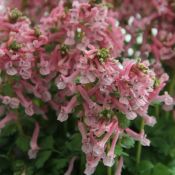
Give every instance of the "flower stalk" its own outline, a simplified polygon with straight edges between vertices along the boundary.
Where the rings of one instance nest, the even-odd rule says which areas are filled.
[[[141,142],[139,141],[137,146],[136,157],[136,165],[139,165],[141,159],[142,147]],[[140,126],[140,131],[141,133],[144,129],[144,121],[142,118]]]

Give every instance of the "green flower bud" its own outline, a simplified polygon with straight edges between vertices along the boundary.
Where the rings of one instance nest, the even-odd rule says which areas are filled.
[[[75,33],[75,41],[80,42],[81,42],[84,36],[84,33],[81,28],[77,28],[76,32]]]
[[[37,37],[38,37],[42,34],[41,33],[39,26],[35,26],[34,28],[34,32]]]
[[[9,45],[9,49],[15,51],[17,51],[22,47],[21,44],[17,43],[17,41],[15,40]]]
[[[158,87],[160,84],[160,80],[159,79],[155,77],[154,80],[154,88]]]
[[[114,112],[113,111],[108,109],[104,109],[104,110],[100,112],[99,116],[102,118],[107,119],[112,119],[114,116]]]
[[[69,50],[69,46],[65,44],[62,44],[60,47],[61,55],[64,56],[68,54]]]
[[[59,31],[59,29],[55,26],[54,26],[50,28],[50,32],[53,33],[55,33]]]
[[[148,73],[148,69],[144,64],[140,63],[139,62],[138,67],[143,73],[147,74]]]
[[[97,53],[97,56],[100,62],[102,63],[106,61],[106,60],[109,56],[109,49],[105,48],[101,48],[103,49],[99,49]]]
[[[21,12],[16,8],[12,9],[9,13],[9,19],[11,23],[13,23],[17,22],[18,19],[22,16],[22,12]]]

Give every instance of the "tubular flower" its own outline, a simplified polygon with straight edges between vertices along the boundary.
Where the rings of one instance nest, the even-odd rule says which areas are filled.
[[[37,141],[38,143],[38,139],[40,128],[40,127],[37,121],[35,124],[35,128],[33,132],[32,138],[30,143],[30,147],[31,147],[29,151],[28,152],[29,158],[31,159],[35,159],[40,148],[39,147]]]
[[[174,104],[173,100],[166,91],[163,95],[159,95],[169,78],[161,66],[160,59],[168,60],[174,57],[173,49],[175,41],[173,33],[165,33],[162,25],[162,31],[153,30],[153,36],[147,36],[149,32],[145,29],[164,15],[174,20],[174,14],[165,1],[149,0],[149,3],[141,2],[137,2],[137,5],[130,7],[130,0],[125,0],[117,12],[107,6],[106,1],[95,1],[77,0],[73,1],[68,4],[67,1],[62,0],[57,4],[55,0],[48,1],[48,6],[40,0],[36,2],[32,0],[26,5],[30,6],[28,13],[31,16],[36,17],[36,13],[41,6],[41,15],[46,9],[46,13],[42,16],[37,25],[33,26],[34,20],[30,21],[25,15],[26,11],[22,13],[16,8],[0,13],[0,86],[0,103],[1,101],[0,112],[1,115],[8,114],[0,122],[0,130],[9,122],[17,119],[11,110],[18,111],[24,115],[30,116],[34,118],[40,116],[46,120],[50,117],[46,116],[50,110],[53,110],[57,116],[57,120],[62,122],[67,120],[75,114],[78,121],[78,128],[82,137],[82,150],[86,157],[86,166],[84,172],[87,175],[93,174],[100,161],[103,161],[104,165],[112,167],[116,158],[119,160],[116,175],[120,175],[123,164],[123,157],[115,155],[115,150],[125,135],[135,140],[140,141],[143,146],[150,146],[150,141],[146,137],[144,130],[138,133],[131,129],[129,123],[138,118],[143,119],[145,124],[152,126],[157,122],[154,116],[150,116],[148,110],[150,105],[156,102],[163,102],[166,108],[172,108]],[[30,144],[30,149],[28,155],[30,159],[35,159],[39,150],[38,142],[40,127],[39,118],[35,119],[35,126]],[[124,24],[121,21],[121,27],[116,24],[116,17],[122,21],[124,15],[128,21],[127,29],[122,28]],[[72,157],[66,174],[71,174],[76,157]],[[155,56],[155,60],[150,62],[146,59],[152,54]],[[135,43],[140,51],[136,53],[132,47]],[[21,1],[15,1],[16,4],[20,9]],[[159,21],[154,24],[156,29],[160,25]],[[131,16],[136,11],[141,15]],[[144,39],[147,38],[151,40],[151,45]],[[140,13],[140,9],[144,9],[144,13]],[[172,31],[172,27],[168,27],[168,30]],[[7,86],[9,90],[9,95],[6,90]],[[49,6],[54,8],[50,11]],[[132,35],[126,34],[126,31]],[[138,59],[140,57],[144,59]]]

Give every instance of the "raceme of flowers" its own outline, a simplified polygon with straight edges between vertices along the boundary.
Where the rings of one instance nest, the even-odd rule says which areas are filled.
[[[153,67],[157,70],[156,73],[161,74],[163,70],[162,66],[161,61],[163,61],[168,64],[172,67],[173,63],[173,59],[175,55],[174,50],[174,45],[175,41],[174,36],[174,22],[175,18],[174,7],[174,2],[170,0],[171,1],[162,0],[158,0],[138,1],[140,2],[129,0],[125,0],[121,4],[117,9],[118,12],[117,17],[120,24],[126,28],[122,31],[125,35],[125,41],[126,43],[125,48],[127,51],[124,55],[131,57],[136,56],[140,56],[145,59],[152,59],[152,62],[154,62]],[[127,20],[127,25],[123,23],[123,19]],[[139,48],[139,51],[134,49],[134,47]],[[133,4],[132,6],[129,4]]]
[[[146,125],[152,126],[156,123],[156,119],[148,114],[148,109],[151,104],[157,101],[162,102],[167,106],[173,106],[173,100],[166,91],[163,95],[159,95],[168,80],[168,75],[163,72],[158,76],[148,61],[137,58],[125,58],[120,62],[121,54],[127,52],[124,43],[125,37],[122,32],[122,28],[116,25],[116,17],[119,13],[111,11],[105,3],[97,4],[90,2],[73,1],[71,7],[67,5],[64,1],[60,1],[57,7],[52,10],[49,15],[42,17],[39,23],[35,25],[16,8],[8,10],[0,15],[0,79],[0,100],[1,104],[0,109],[0,114],[2,118],[0,122],[0,130],[11,121],[17,122],[19,115],[19,111],[23,110],[26,115],[30,117],[38,114],[46,120],[50,117],[47,114],[48,106],[56,112],[57,118],[60,122],[66,121],[75,113],[78,119],[77,125],[82,136],[82,150],[86,156],[86,168],[84,173],[88,175],[93,174],[99,162],[103,161],[104,165],[111,167],[118,158],[118,168],[115,174],[120,175],[123,163],[123,158],[115,156],[115,148],[117,143],[126,135],[140,142],[145,146],[149,146],[150,142],[143,129],[139,134],[128,127],[125,122],[139,118],[143,119]],[[28,154],[30,159],[35,159],[40,148],[38,141],[39,133],[41,128],[40,123],[36,120]],[[155,43],[161,46],[156,38],[154,38]],[[74,157],[70,163],[73,164],[77,157]],[[152,47],[156,54],[156,47],[154,44]],[[9,88],[8,94],[4,89],[8,86]],[[174,16],[171,12],[167,10],[168,15]],[[164,13],[159,9],[159,13]]]

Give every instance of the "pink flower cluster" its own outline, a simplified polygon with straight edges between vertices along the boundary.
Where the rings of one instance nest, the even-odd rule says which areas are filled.
[[[134,0],[124,0],[121,5],[117,7],[118,15],[118,19],[126,30],[126,40],[127,44],[125,49],[131,49],[134,45],[138,46],[140,51],[139,54],[136,50],[136,53],[132,52],[132,56],[137,55],[141,56],[147,59],[151,57],[153,59],[152,55],[154,55],[154,59],[155,65],[159,64],[161,60],[165,61],[171,65],[171,62],[165,60],[173,60],[175,56],[174,51],[174,45],[175,41],[174,32],[174,25],[173,25],[175,18],[174,8],[174,4],[172,1],[162,0],[149,0],[144,2],[140,1],[138,2]],[[124,18],[127,22],[127,25],[122,23]],[[127,55],[129,54],[124,54]]]
[[[2,87],[0,90],[1,115],[5,116],[0,122],[0,128],[3,128],[9,121],[14,120],[18,117],[17,112],[19,108],[23,109],[26,115],[31,116],[35,114],[40,115],[45,119],[49,117],[46,116],[49,105],[56,113],[60,122],[66,121],[74,113],[79,117],[78,127],[82,136],[82,150],[86,155],[86,165],[85,174],[89,175],[93,173],[100,160],[107,166],[111,167],[114,163],[116,157],[115,150],[116,143],[121,139],[124,134],[127,134],[134,139],[140,141],[143,145],[147,146],[151,143],[146,137],[144,131],[137,133],[130,129],[122,127],[119,118],[122,113],[122,118],[133,120],[138,117],[143,118],[145,124],[152,126],[156,123],[156,119],[148,114],[148,109],[151,103],[155,101],[163,102],[169,106],[173,104],[173,99],[166,93],[163,95],[158,95],[168,81],[168,75],[164,73],[157,77],[157,75],[151,67],[148,61],[142,61],[138,59],[130,59],[124,58],[123,63],[118,60],[123,50],[125,53],[124,38],[121,28],[116,25],[115,13],[110,11],[105,4],[97,4],[78,1],[73,1],[71,9],[64,1],[60,1],[58,6],[47,16],[42,18],[39,24],[33,27],[29,19],[22,15],[20,11],[16,9],[10,10],[6,13],[1,14],[0,19],[0,54],[1,86],[8,85],[11,87],[11,94],[5,94]],[[37,142],[39,134],[40,126],[36,121],[29,152],[29,158],[35,158],[39,149]],[[117,174],[120,175],[123,159],[120,158]],[[57,90],[53,91],[56,86]],[[168,11],[172,16],[174,15]]]
[[[141,57],[146,60],[150,60],[151,65],[158,78],[165,72],[163,64],[165,64],[174,69],[175,59],[174,45],[175,43],[175,35],[174,31],[175,29],[174,25],[175,15],[175,11],[174,1],[170,0],[149,0],[144,2],[140,1],[138,2],[134,0],[124,0],[123,2],[116,6],[116,11],[118,12],[117,16],[118,22],[123,28],[123,32],[125,36],[125,51],[124,56],[128,57]],[[165,109],[168,110],[173,109],[173,104],[170,108],[165,105]]]
[[[29,16],[33,23],[34,22],[39,22],[40,18],[43,16],[47,16],[52,9],[58,5],[59,0],[25,0],[1,0],[0,5],[0,14],[2,10],[3,11],[4,11],[10,8],[10,9],[17,8],[18,8],[21,12],[22,10],[25,15]]]

